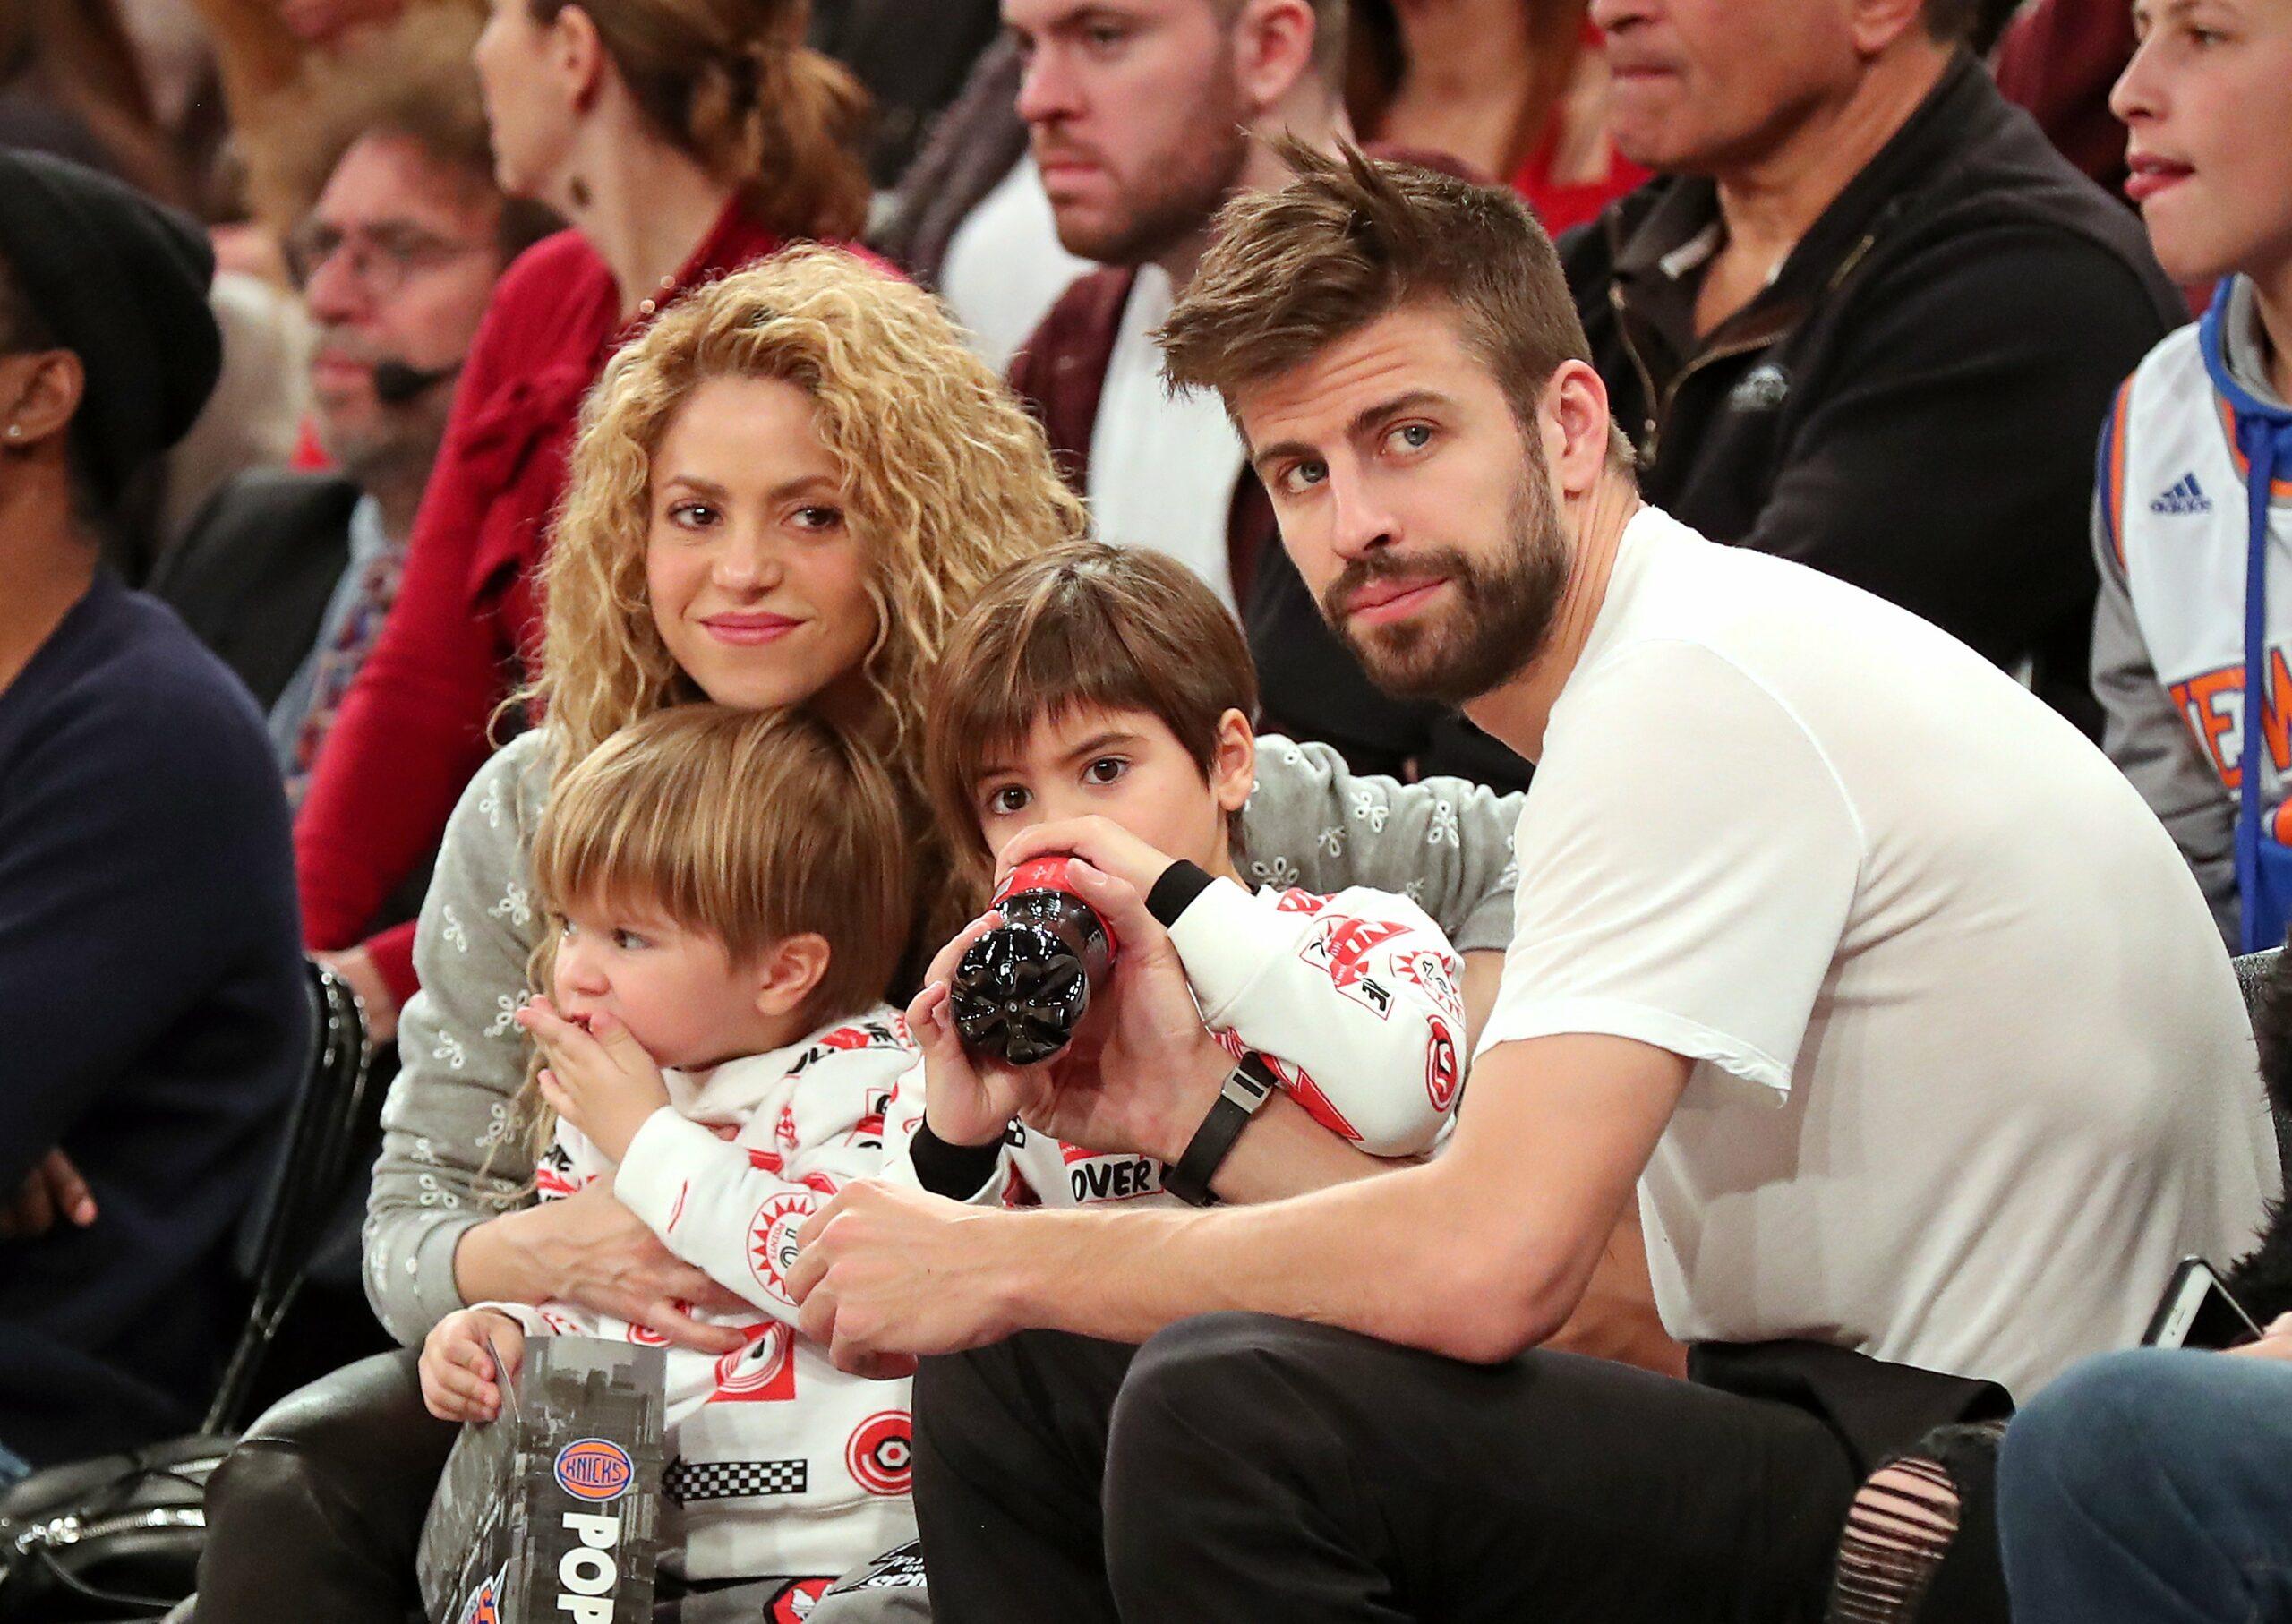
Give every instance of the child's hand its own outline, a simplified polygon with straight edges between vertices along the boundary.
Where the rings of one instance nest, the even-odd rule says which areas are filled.
[[[944,948],[929,968],[925,987],[907,1008],[907,1018],[925,1061],[925,1119],[934,1135],[949,1145],[975,1146],[996,1141],[1038,1090],[1039,1080],[1024,1070],[970,1054],[963,1047],[949,1010],[949,979],[964,950],[998,918],[991,914],[975,921]]]
[[[1079,857],[1103,872],[1125,881],[1144,897],[1174,859],[1106,816],[1093,816],[1048,823],[1019,831],[1007,842],[998,857],[997,888],[1022,861],[1056,853]]]
[[[517,1321],[494,1309],[465,1309],[453,1312],[437,1323],[425,1340],[418,1365],[421,1388],[426,1406],[437,1418],[457,1422],[491,1422],[500,1413],[500,1383],[521,1368],[526,1332]],[[489,1338],[506,1368],[497,1372],[488,1344]]]
[[[585,1134],[608,1159],[618,1165],[643,1122],[671,1100],[661,1071],[625,1027],[605,1013],[591,1017],[586,1029],[561,1017],[546,997],[536,997],[517,1013],[516,1020],[538,1043],[547,1064],[537,1081],[547,1105]]]

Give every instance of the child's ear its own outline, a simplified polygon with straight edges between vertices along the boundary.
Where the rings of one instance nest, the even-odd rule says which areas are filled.
[[[1238,709],[1228,708],[1219,719],[1209,774],[1210,785],[1219,807],[1229,814],[1238,812],[1247,800],[1254,784],[1255,734],[1249,718]]]
[[[763,955],[757,970],[757,1009],[767,1017],[783,1017],[800,1009],[826,972],[832,954],[828,943],[817,932],[794,933],[772,945]]]

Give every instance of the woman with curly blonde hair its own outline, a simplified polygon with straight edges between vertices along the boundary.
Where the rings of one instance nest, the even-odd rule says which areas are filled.
[[[545,205],[570,227],[537,244],[504,271],[469,350],[456,367],[385,369],[389,357],[342,345],[318,385],[383,414],[452,393],[452,413],[392,590],[372,594],[387,613],[363,662],[313,709],[290,776],[304,785],[295,831],[304,940],[360,992],[377,1035],[386,1038],[415,985],[411,930],[381,916],[386,903],[434,849],[456,799],[487,757],[486,718],[532,671],[543,619],[537,581],[561,499],[578,406],[611,353],[696,288],[794,242],[851,239],[865,222],[869,190],[859,148],[867,98],[849,72],[806,45],[809,0],[492,0],[472,56],[484,103],[497,179],[506,197]],[[370,245],[352,257],[370,293],[381,275]],[[307,243],[295,265],[307,277],[323,261]]]
[[[909,803],[921,948],[982,897],[930,828],[919,775],[921,698],[954,624],[1001,569],[1082,534],[1082,513],[1058,478],[1039,428],[965,345],[933,298],[832,249],[794,249],[693,294],[618,355],[586,403],[545,580],[546,623],[540,673],[526,699],[540,725],[503,748],[474,780],[449,825],[417,939],[423,988],[407,1006],[364,1236],[368,1293],[386,1327],[412,1349],[446,1313],[482,1300],[569,1300],[644,1328],[647,1338],[725,1354],[737,1336],[697,1317],[740,1301],[674,1255],[599,1181],[566,1198],[533,1205],[531,1145],[515,1104],[526,1065],[516,1017],[545,927],[532,883],[532,837],[558,773],[622,725],[700,697],[743,710],[802,705],[879,744]],[[423,1509],[455,1430],[425,1415],[411,1351],[362,1361],[287,1398],[260,1421],[210,1483],[201,1621],[268,1618],[287,1599],[333,1621],[403,1618]],[[1520,800],[1450,779],[1410,784],[1351,777],[1334,750],[1267,739],[1240,833],[1254,879],[1335,892],[1352,883],[1410,893],[1467,953],[1467,988],[1491,987],[1511,914],[1508,839]]]
[[[676,414],[713,381],[772,380],[787,408],[800,392],[820,456],[834,468],[849,524],[875,543],[861,585],[873,611],[872,634],[856,665],[829,686],[849,714],[861,714],[922,807],[911,748],[920,726],[924,681],[958,612],[998,570],[1082,529],[1080,504],[1045,482],[1041,432],[957,337],[927,294],[885,283],[843,253],[814,248],[791,251],[708,289],[663,318],[640,343],[619,355],[587,401],[555,549],[543,573],[548,611],[540,675],[526,697],[546,714],[570,765],[628,722],[704,688],[723,702],[785,703],[791,653],[725,661],[723,640],[694,636],[688,620],[629,614],[668,566],[646,549],[659,449]]]

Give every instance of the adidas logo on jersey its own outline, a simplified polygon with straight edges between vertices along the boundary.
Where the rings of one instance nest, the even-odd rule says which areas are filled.
[[[2192,470],[2150,503],[2150,510],[2153,513],[2167,515],[2190,515],[2211,511],[2212,503],[2202,491]]]

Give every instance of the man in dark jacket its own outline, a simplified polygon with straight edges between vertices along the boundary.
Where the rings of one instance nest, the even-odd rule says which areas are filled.
[[[196,1423],[244,1304],[231,1286],[228,1244],[269,1164],[271,1141],[306,1058],[308,1014],[284,800],[258,717],[241,688],[163,605],[127,590],[100,567],[96,520],[134,474],[185,432],[219,372],[220,338],[205,299],[212,260],[202,233],[116,184],[63,160],[0,152],[0,1480],[19,1468],[150,1440]],[[56,1212],[22,1196],[47,1181],[60,1159],[85,1177]]]
[[[2085,674],[2096,581],[2083,526],[2097,431],[2117,381],[2185,313],[2132,217],[2058,156],[2026,115],[2006,104],[1959,40],[1976,18],[1972,0],[1807,4],[1804,0],[1594,0],[1593,15],[1610,34],[1612,133],[1625,154],[1663,174],[1561,244],[1564,266],[1618,422],[1634,439],[1645,496],[1708,535],[1800,560],[1916,611],[2014,672],[2091,732],[2099,721]]]

